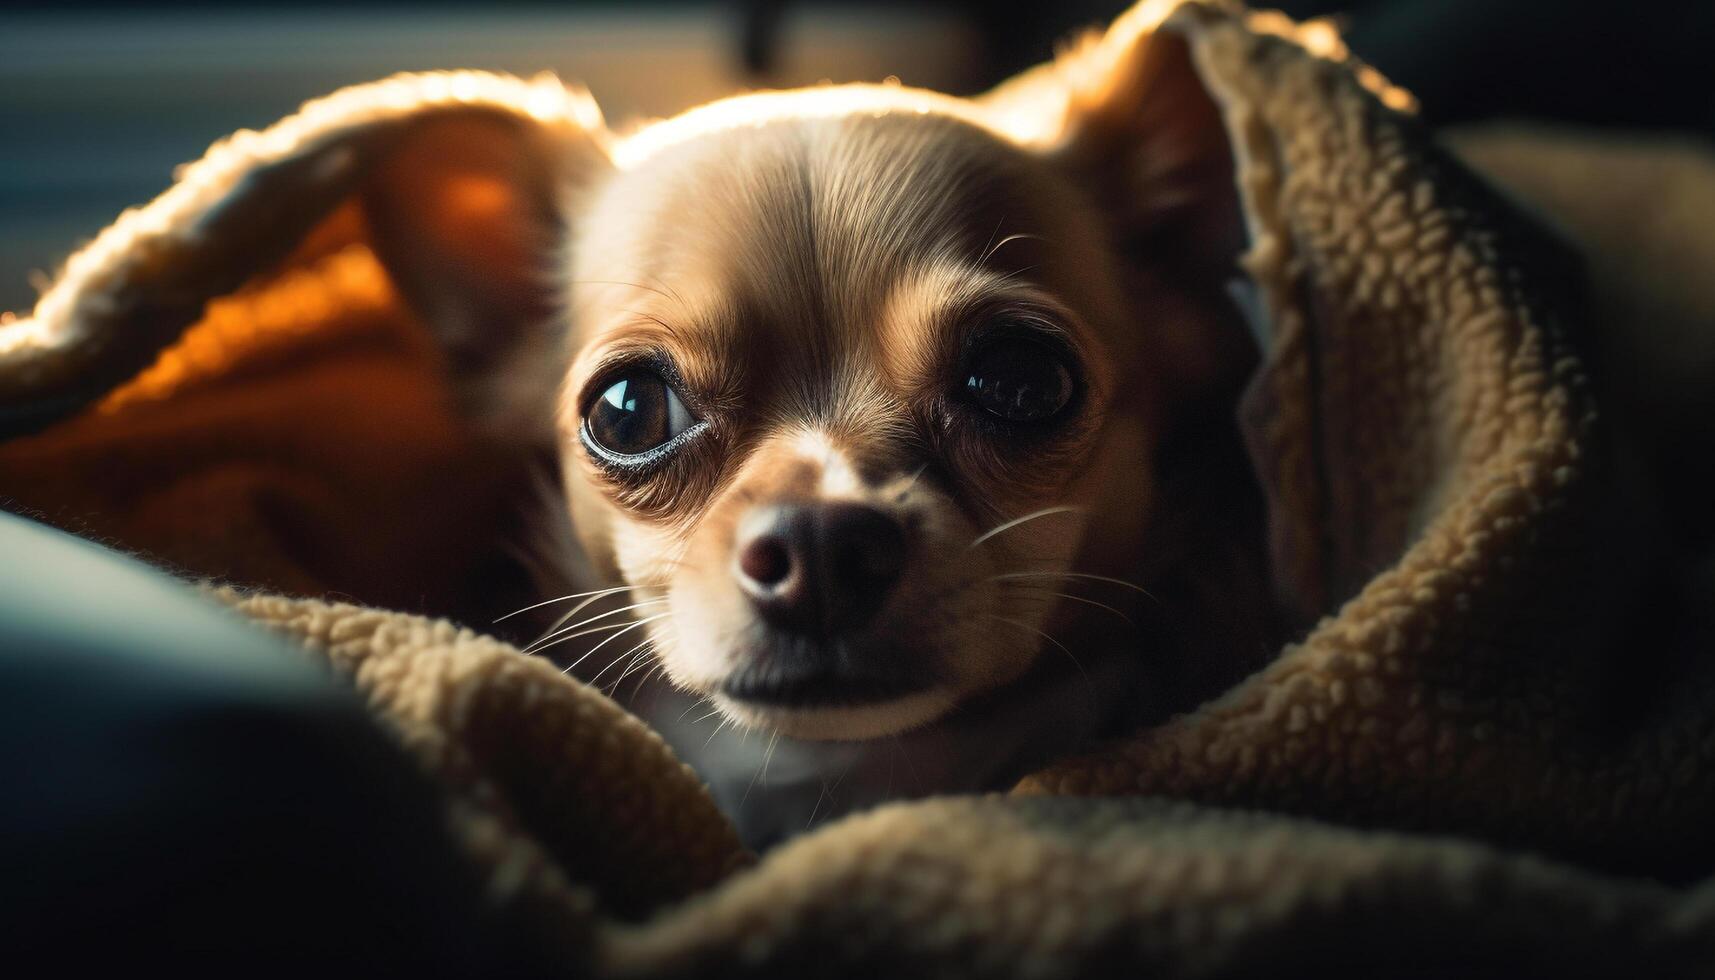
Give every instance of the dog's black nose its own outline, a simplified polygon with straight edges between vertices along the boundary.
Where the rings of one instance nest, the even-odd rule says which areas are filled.
[[[753,600],[762,616],[776,627],[827,638],[863,626],[879,610],[903,570],[907,551],[905,533],[899,522],[882,511],[861,504],[825,502],[771,505],[751,512],[741,523],[737,535],[735,571],[741,587]]]

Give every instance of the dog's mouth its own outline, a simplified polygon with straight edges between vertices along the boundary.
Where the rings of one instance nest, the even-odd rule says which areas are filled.
[[[846,656],[813,659],[770,654],[754,658],[727,676],[720,686],[720,693],[730,699],[759,707],[796,709],[850,707],[879,704],[922,692],[931,686],[932,678],[919,671],[885,669],[855,664]]]

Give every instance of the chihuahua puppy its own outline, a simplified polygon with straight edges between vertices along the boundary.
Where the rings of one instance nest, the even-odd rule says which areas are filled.
[[[994,788],[1089,740],[1192,705],[1250,670],[1272,647],[1257,549],[1261,506],[1249,495],[1231,407],[1256,355],[1224,290],[1242,240],[1225,135],[1179,41],[1119,30],[979,102],[894,86],[844,86],[735,96],[618,138],[607,133],[555,145],[549,164],[522,168],[500,148],[527,138],[474,123],[436,135],[451,182],[476,176],[502,190],[498,204],[440,219],[405,200],[374,205],[380,250],[408,296],[434,316],[524,338],[488,358],[489,400],[510,404],[521,427],[551,418],[566,533],[555,554],[582,612],[543,635],[586,680],[631,680],[617,695],[655,725],[708,781],[756,847],[829,816],[890,797]],[[554,391],[551,405],[523,392]]]

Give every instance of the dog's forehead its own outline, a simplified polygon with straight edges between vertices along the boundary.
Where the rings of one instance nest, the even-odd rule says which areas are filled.
[[[906,414],[957,354],[959,331],[1027,292],[1090,323],[1109,317],[1116,285],[1100,224],[1077,192],[1044,160],[960,118],[927,112],[879,112],[773,121],[699,134],[616,173],[585,212],[573,252],[575,284],[573,313],[580,367],[566,391],[575,391],[616,347],[664,347],[691,388],[741,400],[753,417],[879,433]]]
[[[782,119],[710,133],[677,145],[618,175],[603,194],[582,244],[603,274],[669,284],[676,290],[717,289],[723,302],[744,308],[752,318],[797,324],[808,320],[844,332],[869,321],[892,288],[939,260],[980,261],[986,246],[1007,235],[1044,235],[1046,171],[1017,149],[964,121],[931,113],[890,112],[803,119]],[[993,258],[1018,269],[1029,259],[1030,247],[1009,249]]]

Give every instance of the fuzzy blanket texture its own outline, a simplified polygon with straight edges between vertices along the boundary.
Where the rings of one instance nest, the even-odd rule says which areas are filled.
[[[1224,113],[1252,242],[1243,260],[1271,324],[1262,372],[1248,400],[1278,565],[1289,568],[1315,623],[1254,676],[1197,710],[1034,774],[1009,794],[895,804],[834,823],[757,859],[660,738],[601,694],[499,640],[459,627],[494,589],[489,547],[506,530],[509,482],[524,466],[463,423],[446,387],[448,348],[403,307],[366,239],[364,203],[392,148],[426,120],[475,112],[551,132],[588,117],[585,97],[559,84],[468,73],[404,76],[332,95],[268,129],[224,140],[151,205],[127,213],[69,261],[32,313],[0,319],[0,492],[6,506],[222,584],[212,594],[333,665],[443,789],[448,815],[500,914],[528,921],[573,975],[1052,976],[1127,968],[1161,976],[1231,976],[1389,966],[1419,975],[1521,970],[1715,977],[1715,564],[1702,533],[1662,534],[1661,502],[1706,500],[1709,471],[1708,382],[1715,382],[1715,157],[1704,149],[1511,130],[1461,135],[1450,153],[1412,118],[1409,97],[1345,55],[1331,29],[1195,2],[1134,10],[1081,57],[1175,39]]]

